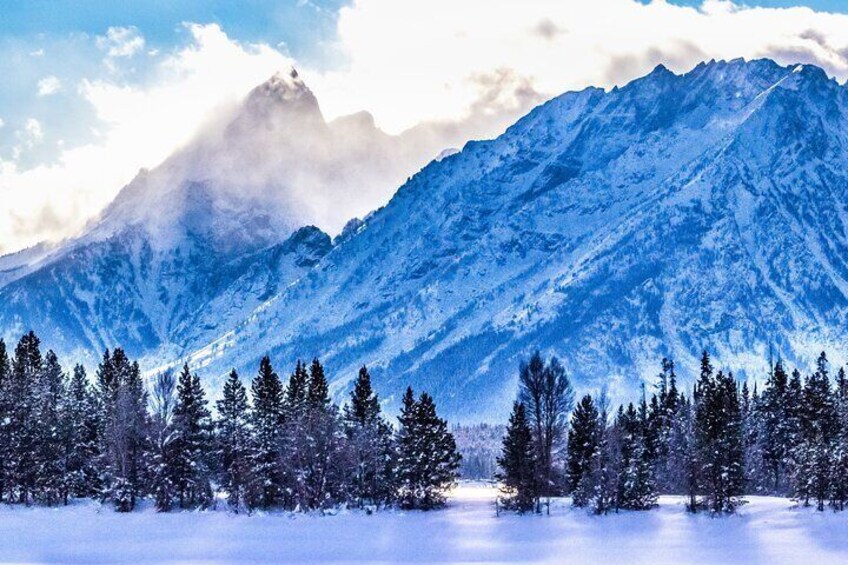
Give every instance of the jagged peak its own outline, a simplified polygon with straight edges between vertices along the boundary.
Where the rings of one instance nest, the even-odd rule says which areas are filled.
[[[288,72],[277,71],[266,81],[253,89],[248,96],[248,104],[257,102],[261,100],[286,101],[298,100],[305,97],[314,100],[314,96],[311,91],[305,83],[300,77],[296,70],[292,67]]]

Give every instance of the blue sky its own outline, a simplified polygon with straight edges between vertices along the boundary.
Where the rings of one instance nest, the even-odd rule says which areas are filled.
[[[275,72],[295,66],[317,96],[328,119],[366,109],[390,134],[429,122],[453,123],[470,138],[493,135],[541,100],[590,85],[609,87],[637,78],[661,62],[682,73],[704,59],[771,57],[784,64],[815,63],[842,82],[848,78],[848,0],[745,0],[734,5],[718,0],[679,0],[669,3],[626,0],[265,0],[0,0],[0,203],[0,253],[77,232],[142,167],[152,167],[193,136],[200,126]],[[774,10],[796,6],[819,10]]]

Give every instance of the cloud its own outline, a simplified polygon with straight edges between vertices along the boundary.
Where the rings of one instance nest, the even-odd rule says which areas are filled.
[[[40,97],[50,96],[58,92],[62,87],[62,82],[55,76],[51,75],[39,80],[37,87],[37,95]]]
[[[0,159],[0,237],[8,252],[43,240],[67,237],[79,232],[88,220],[104,208],[124,185],[143,167],[152,168],[189,140],[202,124],[246,95],[248,91],[280,69],[290,69],[292,61],[271,47],[234,42],[216,25],[193,25],[187,25],[190,43],[161,59],[145,84],[128,84],[116,79],[83,80],[77,90],[93,107],[99,122],[95,141],[84,145],[63,147],[56,161],[26,169],[17,161],[24,152],[45,140],[45,131],[40,120],[29,118],[17,133],[18,144],[12,151],[12,159]]]
[[[125,57],[131,57],[144,48],[145,44],[145,40],[137,28],[133,26],[127,27],[109,27],[105,36],[98,36],[96,42],[98,47],[107,52],[107,56],[112,58]]]
[[[519,2],[430,0],[356,0],[339,12],[337,47],[347,58],[345,66],[311,81],[328,115],[346,114],[364,107],[373,113],[378,124],[393,132],[430,120],[461,120],[472,112],[480,94],[475,77],[491,75],[501,69],[521,77],[545,98],[590,85],[612,87],[644,74],[661,62],[678,72],[686,71],[703,59],[774,57],[787,65],[800,55],[808,62],[815,62],[840,79],[848,77],[848,16],[816,12],[808,8],[752,8],[722,0],[707,0],[698,7],[685,7],[658,0],[646,4],[632,0],[530,0]]]
[[[0,119],[0,128],[2,128],[5,126],[5,122],[1,117]]]

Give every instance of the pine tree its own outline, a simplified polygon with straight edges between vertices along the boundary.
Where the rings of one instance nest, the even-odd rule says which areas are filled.
[[[501,484],[502,502],[506,508],[524,512],[530,511],[539,506],[539,490],[536,482],[535,451],[531,429],[527,421],[524,405],[515,401],[503,441],[502,455],[496,460],[501,471],[495,476]]]
[[[40,339],[31,331],[22,337],[15,349],[10,386],[9,445],[10,458],[8,461],[12,484],[19,502],[26,504],[30,503],[37,487],[36,483],[38,475],[38,451],[39,427],[36,422],[38,406],[38,387],[42,380],[44,364],[40,348]]]
[[[382,417],[380,407],[379,398],[372,388],[370,374],[364,365],[360,370],[352,392],[349,404],[345,407],[343,420],[346,434],[352,453],[355,467],[351,477],[350,494],[353,503],[358,506],[387,504],[392,501],[394,493],[394,476],[392,467],[394,446],[391,427]]]
[[[148,399],[137,362],[130,362],[122,349],[115,349],[111,356],[106,352],[98,371],[98,392],[102,422],[100,426],[100,464],[103,471],[102,481],[105,486],[104,498],[112,501],[117,512],[128,512],[133,510],[138,499],[146,494],[149,447],[149,415],[147,411]]]
[[[731,374],[714,373],[706,350],[702,357],[700,377],[697,384],[697,396],[695,402],[695,441],[702,470],[702,481],[700,485],[706,495],[702,503],[713,513],[731,513],[739,505],[744,485],[744,448],[742,432],[742,415],[737,386]]]
[[[197,374],[192,374],[186,364],[178,378],[177,387],[177,400],[174,410],[174,429],[175,433],[173,467],[173,477],[180,508],[204,508],[211,504],[212,500],[211,478],[212,474],[210,457],[212,452],[212,429],[211,418],[204,392]]]
[[[346,449],[345,440],[337,407],[330,403],[327,381],[322,366],[316,357],[311,364],[307,390],[307,402],[301,417],[286,422],[286,474],[296,498],[297,505],[304,509],[318,509],[347,498],[348,476],[351,472],[351,465],[347,458],[350,454]]]
[[[620,413],[617,424],[621,434],[620,455],[621,478],[619,483],[618,506],[625,509],[636,510],[642,510],[651,508],[656,505],[657,493],[650,458],[645,447],[644,423],[631,402],[626,410]]]
[[[434,402],[428,394],[422,393],[418,401],[414,399],[411,388],[408,388],[403,401],[403,407],[399,419],[397,472],[399,480],[399,499],[402,507],[407,508],[433,509],[444,505],[445,499],[444,493],[455,484],[458,477],[460,457],[456,450],[455,440],[448,430],[446,422],[437,416]]]
[[[567,484],[575,506],[581,507],[589,504],[593,495],[594,487],[592,480],[591,473],[595,459],[599,456],[600,438],[599,419],[600,415],[591,395],[587,394],[580,401],[571,416],[570,427],[568,433]]]
[[[778,360],[771,372],[763,390],[760,413],[762,460],[764,471],[768,476],[765,486],[768,492],[779,495],[787,492],[787,480],[789,461],[792,448],[792,439],[796,432],[792,427],[792,419],[789,413],[790,403],[789,377],[784,368],[782,361]]]
[[[258,375],[253,380],[251,389],[253,400],[252,422],[255,440],[251,455],[252,479],[249,489],[248,503],[252,508],[257,506],[267,509],[280,502],[283,486],[283,476],[280,447],[282,442],[282,433],[284,420],[283,389],[281,381],[272,366],[269,357],[265,356],[261,361]]]
[[[285,405],[288,418],[292,420],[300,418],[306,406],[308,393],[309,379],[309,374],[304,364],[298,359],[294,372],[291,375],[285,393]]]
[[[12,368],[5,342],[0,338],[0,503],[11,499],[13,484],[12,468],[10,463],[14,457],[11,451],[12,427]]]
[[[848,495],[848,380],[844,368],[840,367],[836,377],[835,395],[836,425],[832,457],[833,463],[830,480],[831,484],[831,504],[835,509],[844,510]]]
[[[316,406],[326,406],[330,403],[328,383],[324,373],[323,367],[317,358],[314,358],[310,367],[310,374],[308,384],[307,398],[309,403]]]
[[[36,439],[34,498],[45,505],[53,505],[65,500],[65,469],[64,456],[65,452],[63,438],[66,432],[63,428],[64,416],[65,377],[55,353],[51,350],[46,354],[40,380],[34,392],[36,396],[35,418],[32,423],[35,428]]]
[[[217,402],[218,421],[217,426],[217,439],[221,462],[218,482],[226,494],[229,507],[236,512],[246,508],[248,486],[251,482],[250,453],[251,437],[249,423],[249,407],[246,390],[236,371],[232,370],[223,388],[223,398]]]
[[[96,402],[83,366],[76,364],[66,393],[67,397],[65,402],[66,434],[63,439],[65,452],[66,498],[67,504],[67,496],[80,497],[92,497],[100,490],[96,465],[98,440],[97,433],[97,411]]]
[[[823,352],[817,361],[817,370],[807,378],[804,387],[800,412],[800,439],[794,448],[794,496],[807,505],[811,499],[816,500],[817,510],[823,510],[829,494],[833,452],[836,435],[837,417],[829,381],[826,356]]]

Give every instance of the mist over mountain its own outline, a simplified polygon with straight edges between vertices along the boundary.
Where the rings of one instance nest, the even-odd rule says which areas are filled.
[[[45,244],[0,258],[0,335],[13,343],[19,333],[32,327],[58,350],[68,353],[71,359],[94,361],[102,348],[121,346],[133,355],[171,358],[208,337],[204,332],[216,331],[238,320],[210,312],[224,301],[231,316],[246,314],[279,285],[290,282],[311,265],[309,258],[328,252],[331,238],[315,227],[304,236],[302,226],[319,225],[331,233],[339,232],[352,216],[363,215],[385,200],[401,182],[444,149],[438,136],[424,136],[414,131],[400,137],[387,135],[376,127],[370,115],[364,113],[325,122],[315,97],[295,72],[276,75],[252,91],[241,105],[228,111],[200,131],[194,140],[153,170],[142,170],[80,237],[57,244]],[[252,272],[258,279],[246,283],[243,278]]]
[[[439,157],[403,184],[386,205],[350,225],[333,240],[315,227],[293,232],[309,223],[340,230],[346,219],[332,214],[358,192],[384,189],[378,182],[396,175],[398,184],[419,167],[421,131],[393,138],[378,131],[366,113],[326,123],[313,96],[296,76],[278,76],[255,90],[232,120],[128,185],[87,236],[69,244],[0,289],[0,327],[8,340],[32,326],[52,348],[77,353],[123,344],[150,369],[188,360],[214,384],[233,366],[250,376],[262,354],[270,353],[280,368],[316,355],[324,360],[336,394],[342,394],[362,363],[369,365],[378,390],[398,391],[408,384],[434,392],[451,418],[467,420],[502,418],[513,399],[518,362],[534,349],[559,356],[579,389],[609,388],[614,395],[629,395],[658,370],[662,356],[674,357],[683,376],[691,376],[702,348],[709,348],[717,365],[756,379],[764,375],[770,353],[806,367],[823,348],[841,364],[848,331],[848,94],[815,66],[781,66],[769,60],[706,62],[679,76],[663,67],[621,88],[566,93],[536,108],[495,140],[468,143],[458,154],[435,147],[428,158]]]

